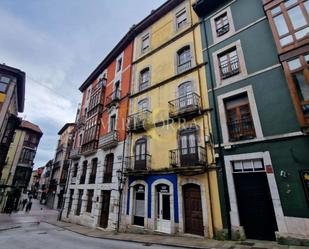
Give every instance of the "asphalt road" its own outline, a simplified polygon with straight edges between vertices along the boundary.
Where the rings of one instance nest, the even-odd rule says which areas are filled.
[[[156,245],[151,245],[120,241],[109,240],[93,238],[80,235],[63,229],[46,223],[41,223],[40,225],[31,223],[23,223],[21,227],[3,231],[0,231],[0,249],[123,249],[139,249],[143,248],[160,249],[171,249],[174,247],[167,247]]]

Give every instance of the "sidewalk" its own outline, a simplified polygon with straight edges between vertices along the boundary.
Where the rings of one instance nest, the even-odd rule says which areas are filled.
[[[108,232],[97,229],[93,229],[83,226],[75,224],[59,221],[49,222],[48,223],[79,234],[82,235],[96,238],[118,240],[142,243],[146,245],[156,244],[161,245],[179,247],[183,247],[201,249],[219,248],[228,249],[309,249],[309,247],[300,246],[296,246],[280,245],[275,242],[267,241],[263,241],[247,240],[243,242],[235,241],[226,241],[208,240],[200,238],[160,235],[139,234],[125,233]]]

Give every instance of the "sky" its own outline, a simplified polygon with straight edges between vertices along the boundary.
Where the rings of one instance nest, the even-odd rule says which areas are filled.
[[[82,99],[78,88],[130,28],[134,24],[138,23],[152,11],[165,2],[165,0],[40,0],[0,0],[0,62],[20,69],[26,73],[26,83],[25,108],[24,112],[19,114],[23,118],[40,126],[44,134],[41,140],[35,159],[35,168],[43,166],[54,157],[58,137],[57,133],[66,122],[74,122],[77,108]]]

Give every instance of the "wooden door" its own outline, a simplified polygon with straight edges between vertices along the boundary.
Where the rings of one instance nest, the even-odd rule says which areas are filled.
[[[183,186],[184,211],[184,219],[185,233],[187,233],[199,235],[204,236],[203,216],[201,198],[201,193],[199,185],[191,184],[190,184]]]
[[[105,228],[107,228],[108,224],[109,213],[110,199],[111,191],[102,191],[102,207],[100,221],[100,227]]]
[[[247,238],[251,239],[266,240],[275,240],[275,231],[277,231],[277,225],[272,201],[266,173],[262,172],[258,173],[256,172],[254,173],[240,173],[234,174],[234,181],[237,199],[238,209],[239,213],[240,223],[244,228],[245,232]]]
[[[146,149],[147,143],[146,139],[140,139],[136,141],[135,146],[135,162],[134,169],[137,170],[146,170],[147,166],[146,168],[146,155],[147,147]]]
[[[197,139],[196,130],[194,129],[189,129],[189,130],[181,132],[180,135],[179,141],[180,145],[180,162],[181,166],[193,166],[198,160],[198,156]]]

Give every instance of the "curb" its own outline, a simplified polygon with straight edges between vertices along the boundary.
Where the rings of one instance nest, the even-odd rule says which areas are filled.
[[[63,227],[57,224],[45,221],[40,223],[44,223],[58,227],[71,232],[84,236],[93,238],[109,240],[117,241],[132,242],[138,243],[146,245],[158,245],[172,247],[182,248],[201,249],[211,249],[211,247],[192,246],[187,246],[176,244],[169,244],[161,242],[153,242],[143,241],[135,239],[123,239],[117,238],[103,237],[99,237],[82,233],[75,231],[72,230],[67,227]]]
[[[14,229],[20,228],[23,226],[17,225],[19,226],[15,226],[4,228],[0,228],[0,232]]]

